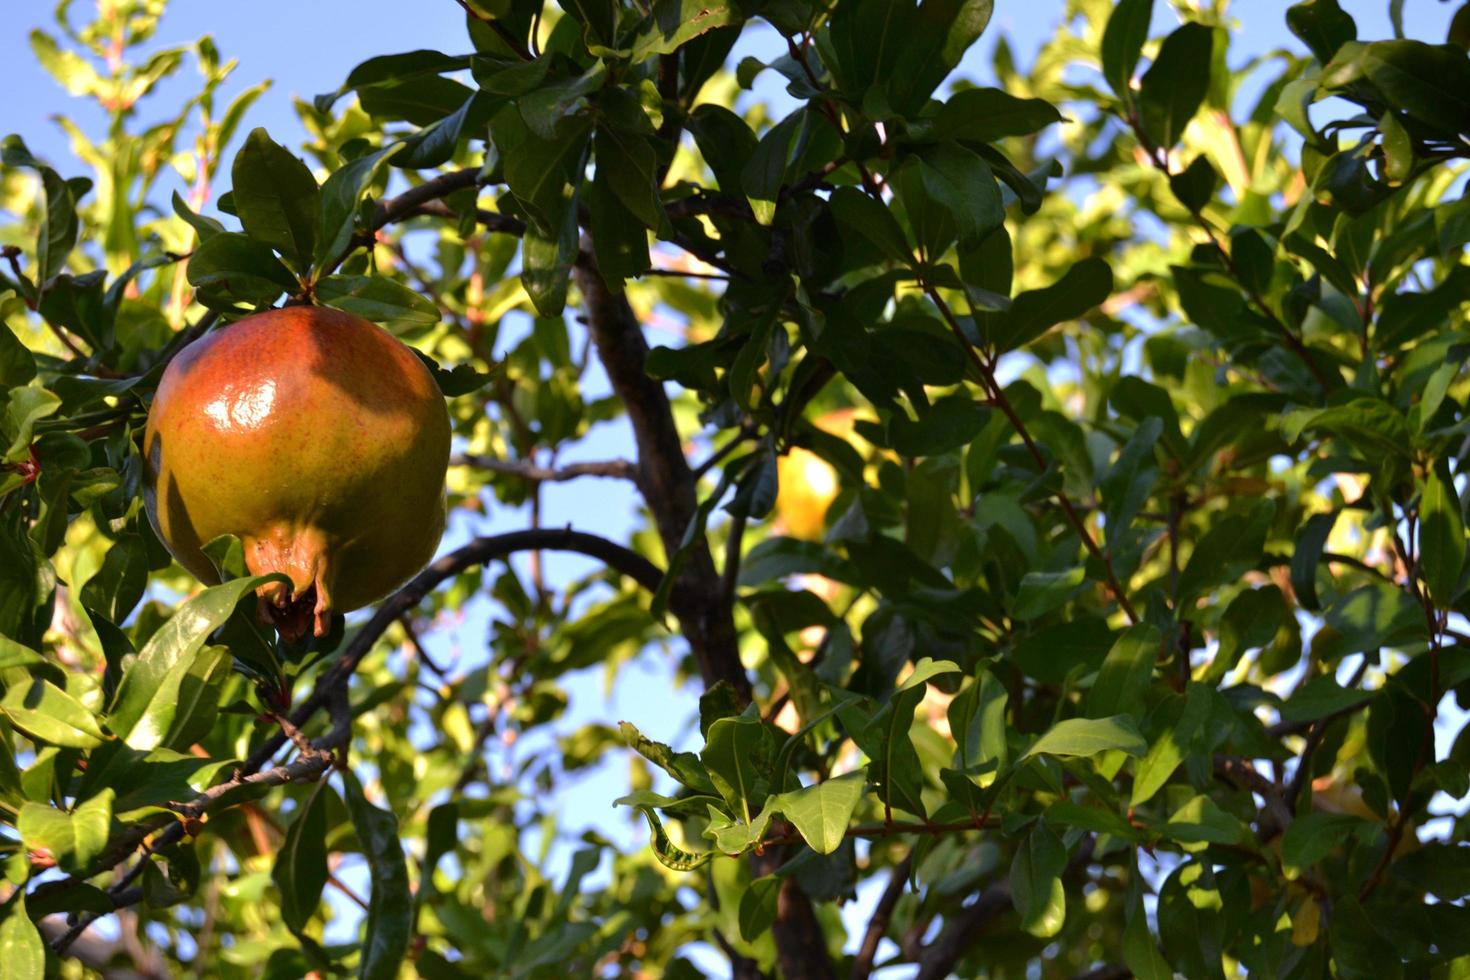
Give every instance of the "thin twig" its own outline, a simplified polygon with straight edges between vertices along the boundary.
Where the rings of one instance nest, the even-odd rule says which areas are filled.
[[[932,283],[922,277],[921,285],[963,347],[979,373],[990,400],[1008,420],[1039,467],[1044,471],[1048,464],[1044,455],[996,379],[993,372],[970,343],[954,314]],[[1102,551],[1063,489],[1058,488],[1053,495],[1087,550],[1103,569],[1107,586],[1131,623],[1138,624],[1139,618],[1115,572],[1108,556]]]
[[[399,618],[399,625],[403,630],[414,652],[415,657],[422,661],[426,666],[442,680],[448,680],[447,671],[436,662],[429,654],[421,642],[409,616],[405,614]]]
[[[536,57],[525,44],[514,36],[498,19],[479,13],[463,0],[455,0],[469,16],[489,26],[522,61],[533,61]]]

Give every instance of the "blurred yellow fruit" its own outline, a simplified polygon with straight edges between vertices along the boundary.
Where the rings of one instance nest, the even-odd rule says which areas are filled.
[[[779,491],[775,505],[780,527],[786,535],[807,540],[818,540],[823,535],[826,511],[838,494],[838,480],[836,471],[830,464],[809,450],[794,448],[778,461]]]
[[[777,530],[789,536],[805,540],[819,540],[824,532],[826,512],[837,496],[840,488],[837,472],[828,462],[809,450],[798,447],[792,449],[778,461],[779,489],[775,509],[778,520]],[[843,409],[826,414],[812,422],[819,430],[840,438],[850,439],[856,415],[855,409]]]

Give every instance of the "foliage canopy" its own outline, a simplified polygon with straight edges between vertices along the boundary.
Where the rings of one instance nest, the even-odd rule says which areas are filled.
[[[69,175],[6,136],[0,180],[0,729],[1,975],[130,963],[164,975],[699,976],[866,977],[876,966],[917,963],[917,976],[1417,976],[1470,963],[1470,745],[1465,512],[1470,211],[1470,5],[1440,39],[1365,38],[1335,0],[1305,0],[1284,13],[1297,48],[1243,60],[1224,5],[1070,0],[1064,25],[1027,68],[1000,42],[983,87],[963,58],[988,26],[991,0],[465,0],[465,47],[369,57],[335,91],[296,106],[311,138],[299,155],[246,122],[264,84],[220,104],[228,63],[211,42],[153,51],[162,0],[111,0],[93,20],[31,35],[35,54],[69,92],[109,114],[101,139],[62,121],[90,175]],[[138,444],[150,397],[169,358],[206,332],[280,301],[328,305],[378,321],[432,362],[455,421],[452,508],[527,507],[528,530],[466,539],[396,595],[320,640],[286,645],[260,628],[234,541],[211,549],[227,582],[204,590],[171,561],[142,514]],[[700,695],[686,744],[671,748],[612,718],[566,730],[568,676],[671,656]],[[648,848],[560,833],[546,795],[607,758],[632,761],[620,815],[646,821]],[[571,478],[631,481],[645,523],[624,542],[539,522],[545,485]],[[483,659],[436,664],[431,636],[477,600],[496,610]],[[600,562],[595,574],[554,584],[515,554],[574,551]],[[190,64],[203,74],[198,93],[154,125],[153,88]],[[566,464],[610,425],[632,431],[636,459]],[[509,771],[485,763],[490,746],[553,732]],[[792,496],[792,454],[805,452],[832,489]],[[87,926],[116,912],[124,935],[115,948]],[[681,338],[650,348],[642,326],[658,322]],[[850,930],[841,909],[857,895],[864,917]]]

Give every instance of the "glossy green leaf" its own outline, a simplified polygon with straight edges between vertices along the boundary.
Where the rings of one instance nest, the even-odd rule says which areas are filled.
[[[1020,928],[1039,938],[1049,938],[1059,933],[1066,919],[1066,896],[1060,877],[1067,863],[1067,850],[1045,822],[1038,822],[1017,849],[1008,869],[1012,903],[1020,917]]]
[[[0,922],[0,980],[30,980],[45,975],[46,950],[40,933],[27,914],[25,899],[22,893],[10,906],[3,922]]]
[[[1067,719],[1057,723],[1037,740],[1022,757],[1023,760],[1042,754],[1065,757],[1091,757],[1104,752],[1116,750],[1135,756],[1142,756],[1148,748],[1133,719],[1125,714],[1112,717],[1092,719]]]
[[[259,306],[270,304],[284,293],[297,291],[300,287],[295,277],[275,256],[268,246],[240,233],[223,232],[201,242],[191,258],[188,267],[188,281],[200,291],[201,302],[207,298],[214,304],[228,306],[237,303]]]
[[[204,590],[188,601],[153,635],[123,676],[108,716],[109,727],[131,747],[146,750],[163,744],[174,725],[178,711],[180,691],[209,635],[223,624],[241,600],[259,586],[274,579],[270,576],[256,576],[236,580]]]
[[[1036,98],[1019,98],[997,88],[969,88],[956,93],[947,100],[936,115],[936,125],[939,132],[950,139],[988,143],[1015,136],[1027,136],[1043,130],[1046,126],[1061,122],[1063,117],[1052,103]]]
[[[379,808],[368,801],[356,776],[347,771],[342,774],[346,807],[363,847],[371,880],[371,888],[358,969],[360,980],[390,980],[397,977],[408,946],[412,924],[412,907],[406,861],[400,840],[397,820],[391,812]]]
[[[302,932],[317,908],[328,876],[326,834],[326,808],[323,797],[327,782],[318,783],[300,806],[297,814],[287,828],[280,850],[276,854],[271,876],[280,895],[282,921],[294,932]]]
[[[994,319],[990,341],[1001,351],[1017,349],[1040,337],[1054,326],[1079,318],[1106,299],[1112,290],[1113,279],[1111,269],[1105,261],[1097,258],[1086,258],[1073,265],[1059,281],[1041,289],[1024,292],[1015,297],[1010,310]]]
[[[1466,537],[1461,503],[1447,465],[1442,463],[1431,468],[1421,486],[1419,508],[1419,552],[1422,574],[1430,596],[1439,609],[1448,608],[1455,597],[1465,559]]]
[[[856,808],[861,799],[865,784],[865,771],[859,770],[825,780],[802,789],[779,794],[768,801],[768,806],[778,809],[787,820],[792,823],[810,847],[821,854],[832,854],[841,843]]]
[[[1140,624],[1124,632],[1113,645],[1099,671],[1087,698],[1086,709],[1089,717],[1096,718],[1138,713],[1142,709],[1144,696],[1152,678],[1153,669],[1160,656],[1161,636],[1157,628],[1149,624]]]
[[[769,773],[761,771],[761,762],[773,757],[770,735],[758,720],[739,718],[724,718],[711,723],[705,748],[699,757],[712,781],[733,812],[754,815],[762,809],[770,790]]]
[[[271,139],[264,129],[254,129],[233,162],[232,175],[235,208],[246,233],[251,239],[269,246],[284,256],[298,272],[306,272],[311,265],[321,208],[320,192],[315,179],[302,161]]]
[[[112,816],[113,789],[106,789],[67,812],[43,803],[26,803],[21,809],[16,822],[16,827],[27,850],[48,853],[65,871],[83,874],[107,844]]]
[[[321,304],[396,328],[416,328],[430,326],[439,321],[439,311],[434,303],[395,280],[379,276],[339,275],[320,278],[315,287],[315,297]]]
[[[1114,7],[1108,19],[1102,39],[1101,56],[1104,77],[1115,94],[1124,99],[1131,98],[1131,82],[1147,37],[1154,0],[1121,0]]]
[[[1214,42],[1214,29],[1199,23],[1187,23],[1173,31],[1165,40],[1155,60],[1141,80],[1138,95],[1141,123],[1144,130],[1157,146],[1169,149],[1180,140],[1188,123],[1202,103],[1210,84],[1211,54]]]
[[[88,749],[101,744],[105,738],[95,715],[70,695],[48,681],[37,678],[26,684],[16,684],[9,687],[0,701],[0,707],[15,728],[38,742],[68,748]]]

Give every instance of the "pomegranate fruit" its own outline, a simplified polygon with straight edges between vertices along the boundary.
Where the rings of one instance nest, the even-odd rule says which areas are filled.
[[[253,574],[284,573],[292,584],[272,583],[260,589],[261,612],[289,641],[301,637],[309,625],[317,637],[327,632],[331,611],[351,611],[385,596],[423,567],[433,554],[445,525],[444,485],[450,447],[450,426],[445,403],[429,370],[411,350],[378,326],[352,315],[316,307],[291,307],[254,314],[187,347],[166,369],[150,409],[144,437],[145,504],[152,525],[179,563],[205,583],[217,582],[217,573],[200,546],[220,535],[235,534],[243,544],[245,564]]]

